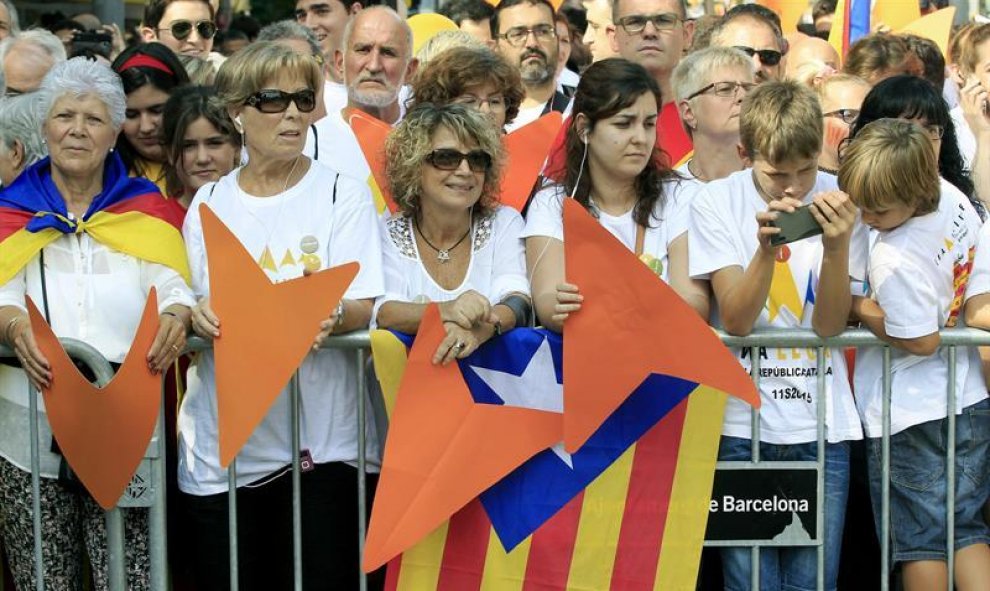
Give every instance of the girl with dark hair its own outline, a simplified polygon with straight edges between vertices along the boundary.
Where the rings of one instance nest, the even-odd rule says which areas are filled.
[[[579,309],[582,298],[577,286],[565,283],[562,210],[564,198],[574,198],[598,219],[602,225],[668,283],[705,318],[708,314],[707,287],[688,277],[686,232],[688,209],[681,178],[669,168],[667,156],[656,142],[656,128],[661,93],[654,79],[638,64],[619,58],[611,58],[594,63],[583,74],[574,98],[572,121],[565,137],[565,164],[562,183],[547,183],[533,198],[528,210],[525,232],[527,263],[537,315],[543,326],[559,332],[569,314]]]
[[[851,139],[869,123],[882,118],[895,118],[913,121],[925,129],[931,139],[938,161],[939,174],[967,197],[982,218],[986,218],[986,211],[975,194],[974,184],[966,170],[958,146],[955,127],[946,104],[939,91],[925,80],[914,76],[902,75],[885,79],[879,83],[867,94],[850,135]]]
[[[166,181],[169,195],[173,196],[176,203],[186,209],[198,189],[208,183],[217,181],[235,168],[239,162],[242,144],[242,139],[227,111],[219,103],[212,88],[201,86],[187,86],[177,90],[165,104],[162,121],[162,133],[166,163]]]
[[[126,116],[122,129],[116,143],[116,148],[132,176],[142,176],[155,183],[164,194],[168,196],[164,167],[165,155],[161,133],[163,109],[173,89],[189,84],[189,78],[181,63],[172,51],[160,43],[147,43],[124,50],[113,62],[112,69],[120,76],[127,99]]]

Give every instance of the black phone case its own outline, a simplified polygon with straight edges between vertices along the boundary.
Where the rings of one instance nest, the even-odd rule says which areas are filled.
[[[810,205],[805,205],[790,213],[780,212],[772,225],[780,228],[780,232],[770,237],[770,243],[774,246],[779,246],[814,236],[822,234],[823,230],[810,211]]]

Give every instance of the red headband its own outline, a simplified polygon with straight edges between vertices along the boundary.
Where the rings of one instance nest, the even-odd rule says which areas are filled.
[[[162,71],[174,77],[174,72],[164,63],[157,58],[144,54],[135,54],[123,63],[120,68],[121,72],[134,67],[148,67]]]

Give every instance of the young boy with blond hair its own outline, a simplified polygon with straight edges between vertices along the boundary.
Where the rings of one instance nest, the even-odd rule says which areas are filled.
[[[756,327],[811,328],[824,337],[837,334],[845,328],[850,308],[850,251],[858,212],[846,195],[838,191],[835,177],[818,171],[817,162],[822,146],[822,113],[814,92],[793,82],[765,82],[745,97],[740,116],[740,156],[752,167],[706,185],[694,198],[688,234],[690,276],[710,281],[717,306],[716,324],[731,334],[746,335]],[[759,436],[761,461],[813,461],[817,459],[819,397],[824,397],[826,451],[824,504],[825,588],[835,590],[849,477],[849,441],[862,436],[841,350],[825,349],[825,392],[819,392],[815,349],[770,348],[760,351],[759,387],[762,401]],[[817,549],[813,547],[761,549],[760,576],[762,588],[816,588]],[[751,459],[752,422],[749,406],[728,401],[718,459],[744,461]],[[776,247],[769,240],[779,232],[774,220],[805,205],[824,230],[822,235]],[[725,589],[735,591],[750,589],[750,548],[727,548],[722,550]],[[865,251],[865,232],[858,232],[852,252]],[[750,370],[749,350],[739,349],[740,363]]]
[[[861,128],[845,152],[838,182],[860,208],[863,222],[877,231],[868,260],[869,297],[853,297],[853,312],[865,326],[890,346],[890,538],[893,564],[901,566],[905,590],[949,588],[947,562],[947,392],[950,378],[949,349],[940,346],[939,329],[958,324],[974,259],[981,220],[966,197],[938,174],[937,141],[913,121],[882,118]],[[956,465],[955,500],[955,587],[960,590],[985,589],[990,577],[990,531],[980,512],[990,493],[990,406],[976,348],[957,348],[955,362]],[[858,351],[855,378],[857,402],[866,431],[871,494],[879,534],[880,528],[882,461],[883,348],[871,347]],[[990,261],[981,260],[980,281],[972,281],[971,290],[990,293]],[[986,294],[966,302],[966,316],[976,315]]]

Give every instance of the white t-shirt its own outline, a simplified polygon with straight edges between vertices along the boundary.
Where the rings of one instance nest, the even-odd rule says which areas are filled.
[[[687,231],[690,186],[685,182],[674,180],[665,182],[663,186],[663,199],[656,201],[650,226],[645,229],[642,256],[655,272],[659,267],[659,277],[669,283],[669,268],[668,247],[673,240]],[[540,190],[534,197],[528,209],[525,229],[521,237],[544,236],[564,241],[563,216],[563,200],[568,198],[562,185],[550,185]],[[637,227],[632,209],[618,217],[602,211],[597,213],[600,224],[630,251],[635,251]]]
[[[260,198],[247,195],[237,185],[238,169],[199,190],[190,207],[184,227],[195,293],[201,298],[210,294],[208,266],[198,205],[205,202],[244,245],[272,281],[283,281],[302,276],[306,257],[319,257],[319,269],[354,261],[360,262],[360,271],[344,296],[350,299],[371,299],[384,293],[378,224],[367,185],[313,162],[303,179],[287,191],[274,197]],[[355,464],[357,457],[357,395],[365,391],[355,372],[356,352],[333,349],[308,353],[299,371],[301,395],[301,444],[317,463],[340,461]],[[219,466],[214,354],[208,350],[199,356],[189,373],[187,393],[179,412],[178,482],[184,492],[201,496],[227,491],[227,474]],[[237,457],[238,486],[257,480],[291,463],[290,405],[287,389],[282,392]],[[370,416],[366,426],[368,470],[377,471],[380,452]],[[332,194],[336,182],[336,199]]]
[[[944,327],[962,324],[962,296],[975,254],[981,222],[967,198],[948,182],[943,180],[940,203],[936,212],[913,218],[893,230],[879,232],[870,252],[869,281],[873,297],[884,311],[885,331],[892,337],[909,339],[928,335]],[[948,384],[948,347],[943,347],[930,357],[915,356],[891,347],[891,435],[909,427],[947,416],[946,395]],[[882,347],[865,347],[858,350],[855,377],[857,402],[868,437],[880,437],[882,433]],[[979,356],[975,347],[956,349],[956,412],[987,397]]]
[[[950,114],[955,130],[959,151],[963,159],[963,165],[966,170],[972,170],[972,164],[976,153],[977,143],[975,136],[972,132],[965,118],[962,107],[963,106],[959,105],[950,110]]]
[[[324,85],[324,102],[327,114],[338,113],[347,106],[348,100],[347,89],[345,85],[328,79]]]
[[[767,204],[757,191],[751,170],[743,170],[707,184],[693,197],[689,225],[689,268],[691,277],[708,279],[715,271],[734,266],[746,269],[759,248],[756,214],[767,209]],[[794,444],[814,441],[817,437],[817,349],[769,348],[760,351],[761,441],[776,444]],[[786,245],[781,250],[787,261],[777,263],[767,302],[754,324],[755,328],[811,328],[823,252],[821,237],[814,237]],[[847,378],[845,358],[841,349],[826,349],[826,437],[831,442],[862,438],[862,432]],[[723,435],[751,438],[751,408],[740,400],[730,397],[726,407]],[[835,177],[819,171],[815,184],[803,201],[809,204],[817,193],[838,189]],[[732,348],[748,372],[751,362],[749,349]],[[853,240],[858,243],[866,239],[866,231],[854,232]],[[850,276],[862,278],[853,270],[857,265],[850,263]]]
[[[467,272],[461,285],[449,290],[438,285],[423,266],[414,233],[411,217],[397,214],[383,220],[382,242],[383,264],[386,290],[384,295],[376,301],[374,318],[383,304],[390,301],[409,302],[442,302],[451,300],[471,289],[487,297],[494,305],[513,292],[529,295],[529,284],[526,276],[523,244],[520,236],[523,226],[522,217],[512,208],[499,206],[494,212],[475,221],[470,239],[472,245],[471,258]],[[432,257],[436,253],[426,253]]]
[[[542,103],[532,107],[520,108],[517,115],[510,124],[505,125],[506,133],[510,133],[521,127],[538,119],[542,116],[543,112],[546,107],[546,103]]]
[[[318,155],[317,161],[353,178],[366,182],[371,174],[371,170],[358,141],[352,129],[344,119],[340,109],[328,112],[327,116],[314,124],[307,135],[306,146],[303,153],[309,155]]]
[[[565,67],[561,72],[557,79],[557,83],[556,90],[565,95],[564,88],[566,86],[576,89],[580,82],[580,75],[573,71]]]
[[[150,289],[156,287],[159,312],[174,304],[191,306],[195,303],[190,289],[180,275],[169,267],[145,261],[109,248],[85,233],[61,236],[44,248],[46,289],[50,324],[59,337],[79,339],[94,347],[110,362],[122,362],[132,344]],[[28,382],[23,370],[0,364],[0,455],[23,470],[30,470],[30,450]],[[26,311],[25,295],[30,296],[44,315],[39,259],[37,255],[0,289],[0,306],[14,306]],[[51,430],[44,412],[44,400],[39,396],[41,440],[41,475],[47,477],[57,476],[60,457],[50,452]]]

